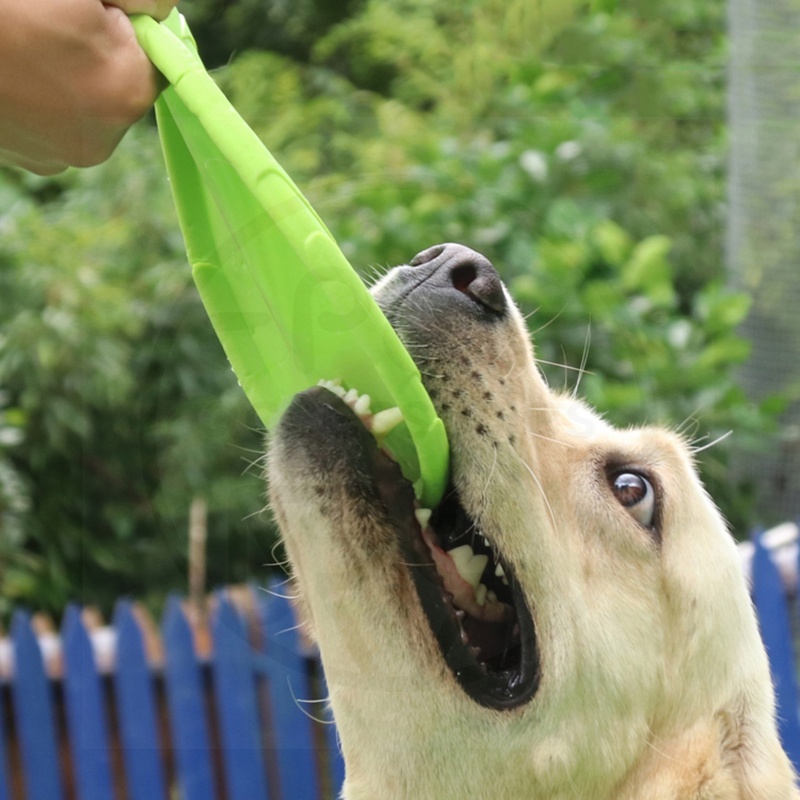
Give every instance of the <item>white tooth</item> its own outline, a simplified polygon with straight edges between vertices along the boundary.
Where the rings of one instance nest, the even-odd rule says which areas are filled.
[[[497,564],[495,571],[494,576],[503,578],[505,575],[503,567],[499,564]]]
[[[325,388],[340,397],[344,396],[345,392],[338,379],[336,380],[320,380],[318,383],[319,386]]]
[[[484,535],[482,538],[484,543],[487,547],[491,545],[490,544],[486,536]]]
[[[487,588],[483,583],[479,583],[475,590],[476,600],[479,606],[484,606],[487,596],[488,592]]]
[[[488,600],[490,604],[496,603],[498,599],[496,595],[493,591],[489,590],[487,594],[487,600]]]
[[[345,403],[355,403],[356,400],[358,400],[358,393],[355,389],[351,389],[345,393],[344,398]]]
[[[393,407],[379,412],[374,415],[372,422],[372,431],[374,435],[379,436],[386,435],[404,420],[401,410],[397,407]]]
[[[423,492],[424,486],[423,482],[421,478],[418,478],[413,484],[414,493],[417,498],[421,498]]]
[[[464,578],[469,564],[473,558],[474,554],[470,545],[463,545],[447,551],[449,556],[453,561],[459,574]]]
[[[459,569],[461,576],[476,589],[478,585],[482,574],[489,560],[487,555],[474,555],[464,569]]]
[[[424,529],[428,524],[432,513],[430,509],[423,508],[415,509],[415,514],[416,518],[420,525],[420,527]]]
[[[364,416],[363,415],[369,414],[371,400],[370,395],[364,394],[357,399],[353,408],[356,414]]]

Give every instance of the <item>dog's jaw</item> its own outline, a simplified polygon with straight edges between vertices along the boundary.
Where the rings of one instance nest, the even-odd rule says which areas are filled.
[[[700,800],[701,784],[724,787],[710,798],[725,798],[725,786],[755,786],[749,798],[791,798],[791,772],[775,738],[768,670],[733,545],[716,510],[702,491],[682,441],[657,430],[615,431],[579,402],[552,394],[538,372],[521,317],[488,278],[478,291],[492,302],[477,309],[462,287],[452,294],[434,270],[426,279],[420,269],[443,252],[420,264],[391,272],[376,288],[376,296],[418,363],[451,442],[453,479],[463,505],[513,566],[535,619],[541,671],[534,696],[512,712],[490,711],[468,697],[442,659],[396,539],[394,520],[413,511],[406,498],[378,497],[373,478],[376,468],[356,441],[367,434],[333,404],[325,417],[298,400],[273,437],[270,455],[270,495],[311,624],[318,638],[347,764],[347,799],[376,798],[602,798],[625,800],[646,796]],[[658,537],[633,520],[610,495],[607,470],[612,465],[649,468],[657,473],[662,515]],[[724,754],[753,738],[769,756],[769,768],[747,767]],[[666,788],[653,795],[641,787],[655,785],[656,775]],[[685,756],[680,771],[673,756]]]

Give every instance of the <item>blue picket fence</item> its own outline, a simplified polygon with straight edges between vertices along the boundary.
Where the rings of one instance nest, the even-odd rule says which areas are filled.
[[[796,658],[797,621],[800,616],[800,592],[798,592],[797,577],[800,572],[800,550],[797,546],[797,529],[795,525],[795,540],[791,547],[793,562],[790,569],[792,586],[787,587],[787,582],[781,574],[776,561],[776,552],[766,544],[769,532],[757,531],[752,538],[753,546],[750,568],[751,592],[758,616],[761,633],[769,658],[773,681],[775,685],[778,714],[779,730],[784,748],[800,774],[800,729],[797,657]]]
[[[169,599],[159,632],[163,656],[155,663],[133,604],[120,600],[113,616],[114,665],[112,669],[99,669],[97,655],[77,605],[67,609],[61,624],[59,675],[48,675],[41,640],[35,635],[29,613],[16,611],[11,626],[12,672],[0,678],[0,800],[334,800],[342,783],[344,768],[325,700],[324,676],[318,660],[302,644],[291,605],[278,589],[265,591],[250,587],[247,611],[224,592],[217,593],[209,623],[210,653],[197,654],[196,635],[179,597]],[[776,687],[782,743],[800,771],[800,697],[795,643],[800,610],[800,593],[797,589],[800,561],[796,530],[791,550],[783,548],[779,571],[773,539],[767,547],[768,533],[756,533],[746,557],[752,592]],[[786,552],[793,560],[787,569]]]
[[[343,780],[343,765],[325,702],[324,677],[318,660],[303,647],[290,603],[277,591],[249,590],[248,604],[235,603],[224,591],[216,594],[209,622],[210,654],[198,655],[195,634],[179,597],[169,600],[161,626],[162,663],[154,666],[140,622],[131,603],[121,600],[113,615],[114,666],[108,673],[98,668],[96,653],[78,607],[69,607],[61,623],[59,677],[48,675],[40,641],[34,633],[29,613],[16,611],[10,633],[13,656],[12,674],[0,685],[0,800],[334,800]]]

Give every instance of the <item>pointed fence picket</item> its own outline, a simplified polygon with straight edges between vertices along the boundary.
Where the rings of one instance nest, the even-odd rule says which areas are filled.
[[[281,797],[319,797],[318,775],[313,762],[315,751],[311,716],[316,714],[314,706],[304,710],[304,705],[313,693],[297,629],[296,618],[280,584],[274,583],[259,596],[258,613],[261,632],[266,641],[263,655],[259,662],[259,667],[271,686],[275,687],[268,710],[273,720],[273,730],[281,719],[287,722],[281,726],[282,746],[275,750]]]
[[[62,627],[64,670],[63,683],[68,732],[74,767],[74,778],[78,796],[83,800],[106,800],[112,796],[112,785],[108,730],[102,684],[96,666],[94,655],[88,633],[81,622],[79,608],[71,605],[67,610]]]
[[[163,635],[165,646],[165,676],[170,722],[176,754],[177,769],[183,800],[213,800],[215,793],[212,770],[211,749],[202,679],[201,666],[195,654],[192,631],[177,597],[171,597],[168,603],[163,625]]]
[[[250,588],[245,608],[222,591],[215,596],[209,616],[210,652],[197,652],[198,632],[180,597],[169,598],[162,623],[160,645],[164,657],[154,656],[143,632],[139,614],[131,603],[120,600],[114,613],[115,663],[109,675],[99,668],[94,647],[78,606],[69,607],[64,616],[58,648],[45,659],[28,613],[16,611],[11,628],[13,667],[0,683],[0,800],[255,800],[334,800],[344,776],[339,749],[320,753],[330,740],[328,732],[303,705],[303,701],[324,704],[324,699],[311,693],[324,684],[316,657],[306,652],[296,631],[294,613],[285,598]]]
[[[254,797],[268,797],[261,731],[259,720],[256,687],[256,675],[253,668],[252,650],[243,621],[229,600],[220,594],[212,623],[212,631],[217,653],[213,663],[213,671],[216,687],[216,710],[220,723],[226,788],[230,800],[249,800]]]
[[[116,632],[116,663],[113,675],[116,705],[118,733],[122,753],[125,783],[129,800],[165,800],[167,795],[164,769],[161,758],[155,689],[151,668],[147,661],[142,633],[134,615],[132,605],[126,601],[119,601],[114,612],[114,625]]]
[[[60,800],[64,797],[59,767],[59,754],[56,736],[56,721],[53,714],[54,700],[54,689],[47,677],[40,648],[26,612],[18,610],[14,615],[11,630],[15,661],[15,679],[12,684],[14,714],[17,724],[27,800]]]

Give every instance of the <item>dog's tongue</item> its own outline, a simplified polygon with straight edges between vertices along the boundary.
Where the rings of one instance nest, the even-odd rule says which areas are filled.
[[[452,602],[455,607],[464,611],[470,616],[476,619],[487,622],[501,622],[508,621],[514,613],[512,608],[500,602],[487,602],[483,605],[478,604],[473,586],[461,576],[452,558],[436,543],[429,527],[423,530],[423,537],[429,549],[438,573],[442,579],[445,589],[453,598]]]

